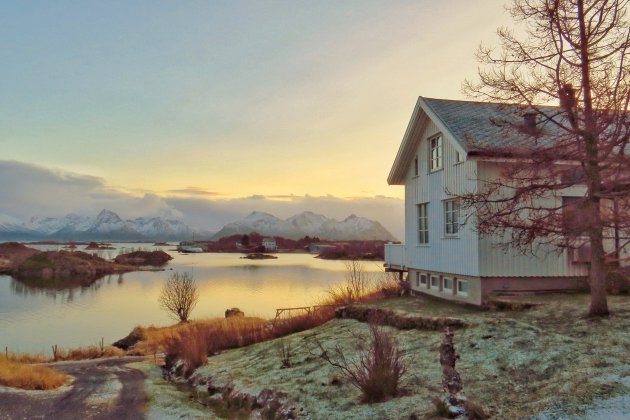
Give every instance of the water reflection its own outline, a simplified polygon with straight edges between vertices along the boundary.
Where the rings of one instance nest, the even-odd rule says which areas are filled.
[[[136,272],[102,277],[91,284],[84,279],[74,279],[70,282],[35,279],[14,279],[8,276],[0,276],[0,348],[6,346],[17,351],[46,351],[52,343],[65,347],[94,344],[103,336],[106,342],[112,342],[124,336],[136,325],[167,325],[173,323],[159,307],[157,300],[163,283],[173,271],[193,272],[200,291],[199,303],[193,313],[193,318],[222,317],[226,308],[239,307],[248,315],[274,317],[276,308],[311,305],[321,300],[329,288],[344,280],[344,266],[342,262],[318,260],[307,254],[280,254],[278,260],[243,261],[238,254],[194,254],[182,256],[169,251],[174,258],[162,272]],[[375,271],[381,270],[377,264],[369,263],[366,268]]]

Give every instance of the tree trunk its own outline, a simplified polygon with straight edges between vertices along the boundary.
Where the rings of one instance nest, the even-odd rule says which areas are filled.
[[[607,316],[609,313],[607,302],[607,291],[606,276],[605,255],[603,246],[602,235],[600,234],[590,240],[591,246],[590,286],[591,302],[589,312],[589,316]]]
[[[589,316],[605,316],[609,314],[607,302],[605,255],[603,244],[603,226],[601,216],[601,171],[599,165],[599,139],[595,121],[592,99],[591,85],[589,40],[584,9],[584,0],[578,0],[577,4],[580,39],[581,72],[583,96],[585,159],[585,169],[588,179],[586,196],[588,209],[589,237],[591,250],[590,255],[591,259],[590,274],[591,303],[589,311]]]

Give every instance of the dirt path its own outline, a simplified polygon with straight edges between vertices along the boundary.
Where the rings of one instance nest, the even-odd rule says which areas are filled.
[[[56,420],[77,419],[106,419],[127,420],[144,418],[146,399],[144,388],[144,374],[125,365],[143,359],[138,357],[122,357],[106,359],[53,364],[55,369],[73,376],[75,380],[71,385],[55,391],[18,391],[7,388],[0,388],[0,420],[11,419],[52,419]]]

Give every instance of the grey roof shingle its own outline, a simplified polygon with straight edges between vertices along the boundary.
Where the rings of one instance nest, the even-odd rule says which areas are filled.
[[[531,136],[500,125],[500,121],[508,121],[517,124],[522,123],[526,108],[518,105],[507,105],[491,103],[453,100],[437,99],[423,97],[424,102],[435,114],[467,152],[472,152],[482,149],[487,149],[517,147],[522,148],[534,142]],[[539,124],[539,128],[543,130],[544,135],[536,139],[538,143],[551,141],[551,134],[558,129],[550,124]],[[551,107],[542,108],[552,115],[557,113],[560,109]]]

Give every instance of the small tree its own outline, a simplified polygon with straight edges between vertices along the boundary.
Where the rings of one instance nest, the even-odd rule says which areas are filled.
[[[176,272],[171,274],[162,289],[159,299],[160,307],[168,312],[173,318],[177,319],[181,322],[187,322],[190,314],[198,302],[198,292],[196,283],[191,273],[182,273]]]

